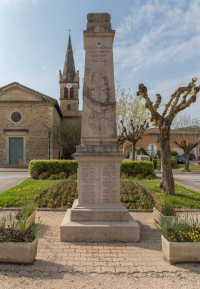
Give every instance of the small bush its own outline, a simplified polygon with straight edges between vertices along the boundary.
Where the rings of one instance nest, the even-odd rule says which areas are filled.
[[[172,169],[174,169],[178,167],[177,162],[177,158],[175,157],[171,157],[171,163]],[[154,166],[158,169],[161,169],[161,159],[157,159],[156,162],[156,166]],[[154,163],[155,165],[155,162]]]
[[[78,164],[77,161],[73,160],[32,160],[29,164],[29,172],[32,177],[33,172],[37,172],[39,176],[40,175],[43,173],[48,171],[50,176],[51,175],[54,174],[54,175],[63,172],[65,173],[67,177],[71,175],[72,174],[77,173]]]
[[[137,154],[138,155],[145,155],[149,156],[149,155],[145,149],[141,147],[141,148],[138,149]]]
[[[41,180],[47,180],[48,179],[50,175],[48,171],[44,172],[43,173],[39,175],[38,179]]]
[[[178,154],[178,152],[174,150],[172,150],[171,153],[171,158],[172,156],[177,158]]]
[[[59,180],[66,179],[67,175],[66,173],[62,172],[58,174],[53,174],[47,179],[52,180]]]
[[[124,160],[121,164],[121,174],[124,174],[128,176],[135,176],[139,174],[145,177],[149,175],[154,175],[154,172],[153,163],[152,163],[148,161],[137,161]]]

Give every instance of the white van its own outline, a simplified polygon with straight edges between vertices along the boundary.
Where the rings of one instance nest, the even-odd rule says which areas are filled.
[[[150,157],[146,155],[136,155],[136,160],[149,161],[150,161]]]

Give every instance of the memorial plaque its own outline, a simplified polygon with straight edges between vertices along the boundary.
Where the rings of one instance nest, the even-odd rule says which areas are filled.
[[[79,203],[99,203],[99,164],[91,163],[93,164],[87,163],[81,163],[83,164],[79,164],[78,171],[78,185]]]
[[[100,203],[119,203],[120,201],[120,183],[119,170],[120,166],[119,164],[111,163],[105,163],[100,165]]]

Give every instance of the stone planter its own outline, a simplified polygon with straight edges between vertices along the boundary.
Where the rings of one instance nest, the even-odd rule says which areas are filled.
[[[161,238],[162,242],[162,251],[166,260],[171,264],[181,263],[188,262],[200,262],[200,242],[169,242],[162,234]]]
[[[27,218],[26,223],[26,230],[28,230],[33,223],[35,219],[36,214],[36,210]],[[15,230],[20,230],[20,223],[17,222],[20,220],[15,220],[15,224],[16,224]],[[25,220],[23,221],[22,219],[21,223],[24,223],[25,221]]]
[[[165,216],[161,213],[155,208],[153,208],[153,215],[154,219],[157,224],[161,225],[161,220],[165,220],[163,221],[167,223],[167,228],[170,229],[172,228],[172,224],[175,222],[178,223],[178,216]]]
[[[17,243],[11,242],[4,242],[0,243],[0,262],[13,263],[32,263],[34,260],[36,256],[37,252],[38,239],[36,238],[33,242],[29,243],[21,242]]]

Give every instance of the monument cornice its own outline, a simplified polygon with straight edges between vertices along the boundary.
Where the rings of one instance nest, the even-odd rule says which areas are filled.
[[[115,34],[115,30],[107,31],[96,32],[94,31],[89,32],[86,30],[83,31],[84,39],[84,49],[86,49],[86,37],[92,37],[90,38],[95,37],[110,37],[112,38],[112,42],[113,44]]]

